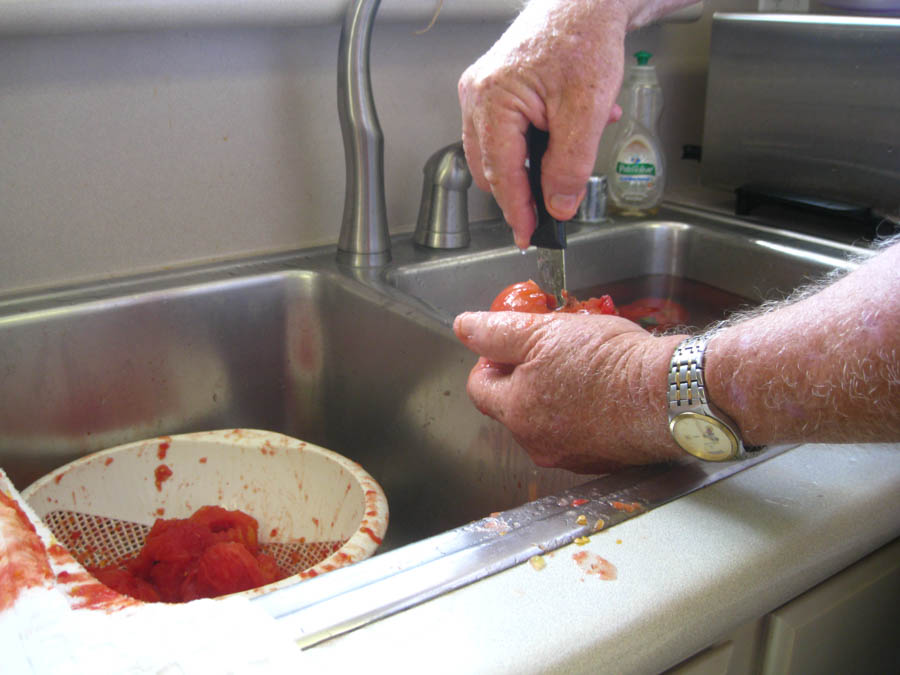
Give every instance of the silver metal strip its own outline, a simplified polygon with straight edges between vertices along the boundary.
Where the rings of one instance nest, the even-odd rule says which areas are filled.
[[[606,529],[781,454],[793,446],[777,446],[742,462],[700,462],[687,457],[678,463],[637,467],[596,479],[566,491],[491,516],[425,540],[376,556],[370,560],[252,599],[266,611],[286,625],[302,648],[307,648],[506,569],[602,529]]]

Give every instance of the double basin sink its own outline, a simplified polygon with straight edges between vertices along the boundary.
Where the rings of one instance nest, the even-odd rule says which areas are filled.
[[[332,449],[362,464],[382,484],[390,503],[390,526],[379,556],[358,565],[355,581],[344,569],[308,583],[311,605],[326,599],[469,546],[458,537],[497,512],[520,514],[564,495],[577,495],[589,477],[535,467],[503,427],[477,412],[466,397],[465,382],[475,358],[451,333],[451,320],[460,310],[485,309],[504,286],[536,275],[534,253],[520,254],[503,223],[473,224],[471,246],[465,250],[440,252],[416,247],[408,235],[393,238],[393,261],[384,268],[358,270],[338,266],[331,247],[4,297],[0,301],[0,465],[19,489],[59,466],[89,452],[148,437],[208,429],[242,427],[274,430]],[[572,225],[567,258],[570,289],[613,288],[625,279],[690,279],[723,292],[746,305],[783,296],[806,280],[840,267],[853,267],[852,258],[866,250],[817,238],[764,227],[688,207],[668,206],[652,219],[617,220],[604,225]],[[365,615],[349,619],[335,602],[326,629],[309,643],[386,614],[390,597]],[[304,601],[297,594],[262,601],[278,616],[292,614]],[[547,523],[543,534],[528,537],[547,549],[564,542]],[[451,584],[430,583],[430,595],[467,581],[459,578]],[[479,558],[483,574],[503,568]]]

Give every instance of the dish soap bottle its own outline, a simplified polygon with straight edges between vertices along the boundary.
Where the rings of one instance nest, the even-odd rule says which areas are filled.
[[[648,64],[651,54],[645,51],[639,51],[634,55],[638,64],[630,66],[623,88],[623,119],[619,122],[621,126],[612,150],[612,159],[608,174],[609,183],[608,188],[611,205],[614,210],[625,215],[643,216],[656,213],[662,198],[665,179],[665,162],[657,131],[657,125],[662,109],[662,93],[654,66]]]

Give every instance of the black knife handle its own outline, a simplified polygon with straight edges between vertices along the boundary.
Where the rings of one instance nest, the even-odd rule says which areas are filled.
[[[566,248],[566,235],[565,222],[558,221],[549,214],[545,206],[541,184],[541,162],[548,146],[549,136],[548,132],[540,130],[531,125],[526,134],[529,163],[529,183],[537,211],[537,226],[530,240],[532,245],[544,248],[562,249]]]

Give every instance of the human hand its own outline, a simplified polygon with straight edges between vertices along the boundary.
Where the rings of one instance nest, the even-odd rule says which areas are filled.
[[[476,408],[505,425],[538,466],[565,468],[580,473],[603,473],[627,465],[653,463],[683,456],[683,452],[671,439],[667,425],[666,381],[670,356],[684,336],[655,337],[622,317],[579,314],[531,314],[511,312],[477,312],[460,314],[453,323],[457,338],[481,357],[470,373],[467,390]]]
[[[629,19],[623,3],[579,3],[566,0],[529,4],[490,50],[463,73],[458,85],[463,125],[463,143],[470,170],[478,187],[492,192],[520,248],[526,248],[536,224],[525,164],[527,153],[525,134],[530,124],[549,132],[549,144],[542,163],[542,187],[549,213],[558,220],[571,220],[584,194],[593,167],[601,134],[608,121],[618,121],[623,111],[614,103],[622,82],[625,34]]]

